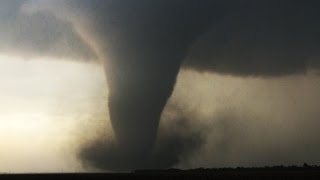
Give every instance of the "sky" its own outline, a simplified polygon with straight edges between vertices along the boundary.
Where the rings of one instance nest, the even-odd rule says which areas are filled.
[[[199,3],[191,1],[179,2],[161,1],[149,2],[145,0],[134,2],[123,0],[119,1],[85,0],[74,1],[50,0],[5,0],[0,2],[0,24],[3,29],[0,33],[0,98],[2,102],[0,106],[0,172],[67,172],[118,171],[149,167],[160,168],[176,167],[180,168],[248,166],[316,164],[320,164],[318,132],[320,114],[318,110],[320,101],[319,54],[320,42],[317,3],[309,2],[301,4],[284,0],[277,2],[261,1],[257,3],[250,1],[242,3],[230,0],[230,4],[217,1]]]
[[[47,59],[38,59],[27,61],[20,58],[1,55],[0,60],[1,68],[1,93],[0,97],[2,101],[0,117],[1,125],[1,151],[0,155],[1,159],[1,172],[66,172],[83,171],[75,156],[75,138],[81,129],[76,127],[88,124],[93,115],[98,116],[96,106],[104,103],[95,100],[95,96],[101,89],[105,90],[105,81],[103,69],[96,65],[92,64],[83,64],[76,62],[45,60]],[[108,91],[104,91],[98,95],[105,96]],[[96,121],[100,122],[97,117]]]

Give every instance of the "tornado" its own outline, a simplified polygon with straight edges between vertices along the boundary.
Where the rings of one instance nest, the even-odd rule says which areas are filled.
[[[137,47],[140,42],[138,39],[131,42],[126,41],[121,48],[123,51],[116,52],[112,59],[112,66],[109,62],[106,66],[106,71],[109,89],[109,109],[111,122],[117,141],[117,145],[124,158],[129,158],[127,162],[139,162],[144,161],[150,154],[155,141],[161,113],[165,105],[173,90],[176,78],[185,49],[170,53],[162,53],[168,51],[170,47],[155,47],[155,44],[159,43],[160,39],[146,41],[139,47],[133,51],[128,51],[125,46],[130,45],[130,48]],[[176,64],[168,63],[175,60]]]
[[[76,31],[103,63],[109,90],[109,95],[108,99],[110,119],[115,137],[115,143],[104,148],[100,142],[85,146],[80,155],[80,159],[96,167],[111,170],[130,170],[144,168],[156,167],[157,161],[153,156],[154,147],[157,137],[159,122],[163,110],[172,93],[181,64],[195,40],[208,29],[212,21],[224,10],[220,7],[213,9],[220,2],[185,0],[140,0],[136,1],[128,0],[71,0],[67,1],[57,0],[50,0],[42,1],[32,0],[30,11],[36,10],[53,12],[58,17],[71,23]],[[165,168],[174,164],[166,163]]]
[[[192,20],[190,16],[190,12],[200,13],[202,8],[207,8],[200,3],[184,1],[140,1],[135,3],[126,2],[126,6],[120,3],[111,4],[113,8],[118,9],[114,13],[112,17],[116,17],[115,22],[117,28],[114,33],[106,33],[106,36],[112,39],[110,44],[107,48],[109,58],[105,62],[105,69],[109,90],[109,109],[111,122],[117,141],[117,151],[124,162],[119,168],[150,168],[155,163],[152,154],[157,135],[160,117],[168,99],[171,96],[181,64],[192,44],[201,32],[205,30],[209,22],[208,16],[202,13],[203,19]]]

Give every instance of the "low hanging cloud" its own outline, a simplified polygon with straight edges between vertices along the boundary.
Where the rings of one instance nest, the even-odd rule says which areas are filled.
[[[139,32],[147,39],[161,35],[165,42],[157,42],[170,44],[179,42],[176,46],[187,47],[188,51],[183,51],[184,67],[204,71],[216,72],[226,74],[253,76],[275,76],[291,74],[303,74],[309,69],[318,69],[320,41],[318,34],[320,26],[317,20],[320,16],[318,10],[319,3],[314,1],[299,3],[285,0],[273,2],[267,1],[259,1],[259,3],[253,1],[239,2],[233,0],[223,3],[218,1],[206,2],[179,1],[173,2],[168,1],[154,2],[140,1],[134,2],[123,0],[118,2],[110,1],[89,1],[85,0],[75,1],[44,1],[30,0],[25,7],[30,10],[40,9],[41,14],[54,11],[58,20],[46,19],[48,25],[52,24],[51,28],[47,26],[48,34],[38,34],[48,46],[38,45],[39,52],[53,51],[52,55],[58,54],[59,48],[53,46],[48,37],[59,37],[49,31],[56,31],[67,33],[62,39],[69,39],[69,48],[75,48],[63,54],[79,54],[85,58],[93,57],[98,54],[89,50],[98,48],[89,43],[90,48],[78,47],[88,45],[88,41],[95,40],[101,51],[109,51],[111,55],[116,50],[110,46],[121,48],[121,41],[127,41]],[[91,37],[87,39],[79,39],[79,28]],[[53,27],[54,22],[63,19],[70,27],[63,25]],[[134,46],[141,46],[145,40],[140,39],[141,43]],[[35,26],[32,32],[36,32],[39,27]],[[107,52],[100,52],[105,58]],[[74,28],[72,33],[68,32],[70,28]],[[57,43],[65,49],[62,42]],[[156,48],[162,49],[160,43]],[[174,63],[181,63],[182,60],[178,60]],[[24,24],[31,24],[26,20]],[[127,48],[133,50],[133,46]],[[180,51],[175,47],[175,51]]]
[[[278,76],[292,74],[304,74],[308,69],[313,69],[318,68],[319,61],[320,37],[319,39],[320,25],[317,20],[320,16],[318,9],[320,3],[308,2],[299,3],[288,1],[279,1],[266,3],[263,1],[258,3],[252,3],[247,7],[243,7],[232,12],[221,21],[214,24],[208,32],[200,37],[189,52],[184,65],[188,68],[204,72],[206,71],[225,74],[248,76]]]
[[[100,55],[89,41],[95,40],[101,51],[116,51],[109,49],[110,45],[115,47],[127,38],[134,37],[134,33],[139,31],[147,38],[162,36],[167,44],[180,41],[176,46],[185,46],[191,50],[184,51],[185,62],[183,67],[204,71],[216,72],[225,74],[263,76],[272,76],[301,73],[305,73],[309,69],[318,69],[320,41],[318,34],[320,26],[317,20],[320,16],[317,10],[320,3],[312,1],[300,3],[284,0],[275,2],[265,1],[253,2],[255,1],[237,2],[232,0],[224,3],[218,1],[206,2],[178,1],[173,3],[169,1],[153,2],[141,1],[133,2],[124,0],[119,2],[107,1],[89,1],[85,0],[75,1],[26,0],[22,1],[2,1],[1,22],[4,28],[1,32],[2,51],[17,51],[18,54],[33,55],[63,56],[81,59],[93,59]],[[83,35],[79,35],[79,28],[89,34],[90,38],[84,39]],[[127,35],[117,36],[122,31]],[[158,48],[162,49],[160,43]]]

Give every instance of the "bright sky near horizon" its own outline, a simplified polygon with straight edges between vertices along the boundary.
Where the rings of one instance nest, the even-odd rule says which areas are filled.
[[[99,66],[94,64],[73,62],[72,61],[39,59],[37,60],[27,61],[16,57],[0,55],[0,97],[1,101],[0,108],[0,172],[26,172],[43,171],[55,172],[68,171],[77,171],[81,170],[81,166],[77,163],[71,142],[74,135],[76,126],[84,123],[92,113],[97,112],[93,108],[103,101],[102,97],[95,98],[98,92],[102,92],[98,96],[106,97],[105,91],[107,91],[103,69]],[[101,87],[103,91],[99,91]]]

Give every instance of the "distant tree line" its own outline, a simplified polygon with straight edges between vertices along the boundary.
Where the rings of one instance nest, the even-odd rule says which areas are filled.
[[[191,169],[185,170],[173,168],[167,169],[159,169],[141,170],[136,170],[132,172],[135,173],[177,173],[182,172],[180,173],[193,172],[217,172],[236,171],[295,171],[304,170],[302,171],[309,170],[320,170],[320,166],[318,165],[310,165],[306,163],[305,163],[301,166],[294,165],[288,166],[281,165],[275,166],[255,167],[238,167],[234,168],[230,167],[218,168],[206,168],[200,167],[202,168]]]

